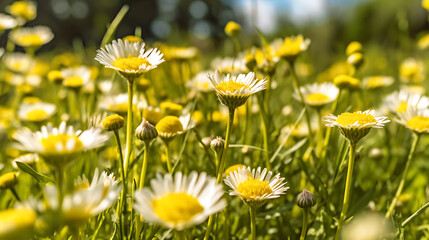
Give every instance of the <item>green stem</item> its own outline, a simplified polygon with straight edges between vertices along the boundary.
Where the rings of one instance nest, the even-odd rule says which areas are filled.
[[[214,150],[215,160],[215,168],[216,174],[218,172],[219,168],[219,154],[215,151]]]
[[[250,216],[251,230],[251,235],[249,239],[252,240],[256,240],[256,209],[253,207],[249,207]]]
[[[62,214],[62,210],[64,195],[64,177],[65,173],[63,170],[63,166],[59,165],[57,165],[55,171],[56,169],[56,178],[57,188],[57,192],[58,210],[57,208],[58,215],[61,219]]]
[[[297,92],[298,92],[300,99],[300,100],[304,106],[305,110],[306,109],[305,113],[308,131],[308,137],[310,145],[313,149],[314,146],[312,128],[311,130],[310,119],[310,115],[308,109],[308,107],[306,103],[303,95],[301,91],[300,85],[294,68],[294,64],[291,60],[291,62],[289,62],[290,66],[290,70],[293,78],[293,82]]]
[[[322,117],[321,110],[319,107],[317,110],[318,121],[319,125],[318,136],[317,147],[317,151],[316,153],[319,158],[321,157],[323,146],[323,128]]]
[[[235,108],[229,108],[229,121],[227,127],[225,140],[224,149],[221,155],[220,165],[218,170],[217,173],[217,184],[219,184],[220,183],[222,178],[222,174],[224,171],[225,164],[226,160],[227,152],[229,146],[230,136],[232,128],[234,118]],[[206,232],[204,238],[204,240],[208,240],[209,238],[213,223],[214,214],[211,214],[209,218],[207,227]]]
[[[219,169],[217,173],[217,184],[220,184],[222,178],[222,174],[224,170],[227,155],[228,147],[229,149],[230,136],[232,128],[234,117],[235,112],[235,108],[229,108],[229,121],[227,127],[226,135],[225,140],[224,149],[221,156],[220,164]]]
[[[21,201],[19,196],[16,191],[14,187],[11,187],[9,188],[12,193],[17,200],[18,201],[20,202]]]
[[[139,184],[139,189],[143,188],[144,186],[145,179],[147,168],[147,161],[148,157],[149,145],[150,145],[148,141],[146,141],[144,142],[145,146],[145,149],[144,154],[142,167],[140,179]]]
[[[308,208],[304,208],[303,211],[303,225],[300,237],[300,240],[305,240],[307,231],[308,221],[308,210],[309,210]]]
[[[389,218],[391,215],[401,194],[404,187],[407,174],[408,171],[411,164],[411,161],[413,157],[416,147],[420,138],[420,135],[418,134],[414,134],[414,138],[408,157],[404,171],[402,175],[402,177],[396,193],[394,198],[385,216],[387,218]]]
[[[335,238],[335,240],[339,240],[340,239],[341,231],[343,225],[345,221],[350,202],[350,197],[352,186],[352,179],[355,156],[356,148],[356,143],[349,142],[350,144],[349,160],[348,167],[346,182],[344,197],[342,210],[341,213]]]
[[[165,141],[164,144],[165,142],[166,151],[167,161],[166,159],[167,163],[167,168],[169,173],[172,174],[171,158],[170,154],[169,145],[169,141]]]
[[[127,122],[126,143],[125,168],[125,179],[128,174],[128,169],[129,161],[131,156],[132,148],[132,139],[133,133],[132,135],[133,123],[133,81],[127,81],[128,83],[128,101]]]
[[[117,130],[114,131],[114,132],[116,140],[118,146],[118,150],[120,157],[120,164],[122,183],[122,188],[120,200],[118,204],[117,213],[120,223],[121,231],[123,234],[124,230],[125,218],[123,214],[124,210],[125,208],[126,210],[126,201],[125,201],[127,189],[126,181],[126,177],[124,167],[124,161],[123,157],[121,144],[119,134]]]
[[[263,101],[261,97],[259,96],[257,99],[258,104],[260,112],[261,120],[261,124],[263,140],[264,156],[266,164],[266,168],[271,171],[271,167],[269,153],[269,147],[268,138],[269,132],[268,134],[269,129],[268,124],[268,118],[267,114],[263,105]]]
[[[320,162],[323,163],[324,163],[324,159],[326,158],[327,148],[330,139],[332,128],[330,127],[328,127],[326,131],[324,140],[322,150],[320,157]],[[332,114],[335,114],[336,110],[337,110],[338,102],[339,99],[342,91],[340,89],[337,97],[333,103],[331,111]]]
[[[403,227],[404,227],[411,221],[421,213],[427,208],[429,207],[429,202],[428,202],[419,209],[404,221],[401,225]]]

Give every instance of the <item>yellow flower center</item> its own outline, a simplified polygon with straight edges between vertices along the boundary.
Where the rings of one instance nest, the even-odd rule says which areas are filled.
[[[45,110],[41,109],[36,109],[29,112],[28,112],[26,116],[28,121],[32,121],[36,122],[44,120],[48,115],[48,114]]]
[[[415,129],[421,131],[429,128],[429,117],[418,116],[414,116],[414,117],[407,121],[407,124],[410,128]]]
[[[165,101],[160,103],[160,108],[165,111],[170,112],[179,112],[183,110],[183,106],[180,105],[170,101]]]
[[[41,102],[41,100],[39,98],[35,97],[28,96],[30,97],[26,97],[23,99],[23,103],[27,103],[29,104]]]
[[[70,87],[81,87],[84,83],[83,79],[81,77],[77,76],[72,76],[74,77],[69,77],[65,79],[64,80],[63,84],[65,85],[63,86]]]
[[[238,186],[237,191],[246,199],[254,198],[258,197],[262,197],[263,195],[272,193],[272,190],[270,186],[268,181],[262,181],[249,177],[249,178]]]
[[[194,216],[204,211],[204,208],[196,198],[183,192],[184,193],[170,193],[158,199],[156,199],[152,202],[152,206],[157,216],[166,222],[172,223],[176,225],[183,222],[187,222],[191,220]]]
[[[9,11],[12,15],[21,17],[26,19],[29,20],[34,18],[36,13],[35,12],[29,5],[26,1],[16,1],[10,6],[10,10]]]
[[[233,93],[243,88],[250,90],[249,86],[246,85],[246,84],[234,82],[235,81],[225,81],[227,82],[222,82],[218,85],[216,87],[217,90],[225,92],[228,91],[232,93]]]
[[[37,216],[33,210],[29,208],[18,208],[16,209],[9,209],[0,211],[0,236],[3,240],[3,236],[7,239],[29,239],[30,235],[33,229]]]
[[[115,114],[107,117],[103,120],[102,124],[106,131],[111,131],[117,130],[123,127],[124,123],[124,118],[119,115]]]
[[[42,43],[44,43],[42,39],[39,35],[35,34],[29,34],[24,36],[23,36],[19,39],[19,43],[23,45],[30,46],[39,46],[44,44]]]
[[[127,35],[129,36],[125,36],[123,39],[124,41],[126,40],[131,43],[141,43],[144,41],[139,37],[131,35]]]
[[[407,111],[408,103],[405,101],[404,101],[400,103],[398,109],[397,107],[397,111],[398,113],[402,113],[406,111]]]
[[[340,75],[336,77],[335,77],[333,82],[337,87],[342,88],[359,88],[359,79],[354,78],[347,75]]]
[[[148,109],[144,109],[142,114],[144,119],[145,119],[151,123],[154,124],[158,123],[164,116],[162,113],[156,110]]]
[[[74,135],[63,134],[59,134],[57,135],[50,135],[46,138],[42,138],[41,141],[42,145],[47,153],[50,154],[54,154],[64,152],[75,152],[83,150],[84,146],[82,142],[78,137]],[[68,143],[71,141],[75,141],[74,145],[72,149],[65,149],[69,147],[70,147]],[[57,147],[60,147],[60,150],[57,149]]]
[[[179,119],[175,116],[167,116],[163,118],[156,124],[156,130],[160,133],[168,133],[175,134],[183,131],[183,126]]]
[[[306,98],[306,100],[312,103],[323,102],[321,101],[329,100],[329,97],[327,95],[320,93],[311,93],[313,94],[309,94]]]
[[[108,108],[108,110],[113,112],[120,113],[126,113],[128,110],[128,103],[126,102],[124,103],[119,103],[115,105],[110,105]]]
[[[16,174],[15,172],[11,172],[4,174],[1,176],[0,177],[0,189],[3,188],[3,189],[12,187],[17,183],[17,179]]]
[[[366,114],[354,112],[355,113],[343,113],[339,115],[336,121],[337,122],[344,126],[350,125],[356,123],[354,122],[358,122],[359,125],[362,125],[370,123],[376,123],[376,119],[370,114]]]
[[[18,61],[10,65],[10,67],[12,70],[19,71],[22,67],[23,63],[22,65],[22,62]]]
[[[384,78],[382,77],[373,77],[371,78],[370,78],[367,85],[368,85],[368,88],[376,88],[384,86]]]
[[[134,71],[138,71],[140,70],[140,66],[144,65],[149,66],[151,65],[149,61],[148,60],[144,58],[134,57],[129,56],[125,58],[119,58],[113,62],[113,66],[123,71],[129,70]]]
[[[76,192],[80,190],[84,190],[89,188],[90,186],[88,182],[83,181],[81,182],[80,182],[74,185],[74,189],[72,189]]]

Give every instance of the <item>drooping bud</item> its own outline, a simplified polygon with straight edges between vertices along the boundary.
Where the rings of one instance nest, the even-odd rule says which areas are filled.
[[[146,142],[150,141],[154,139],[158,136],[158,132],[154,126],[147,121],[145,120],[143,120],[141,124],[136,128],[136,132],[135,134],[137,139]]]
[[[304,209],[313,207],[316,203],[317,201],[315,195],[305,189],[303,189],[303,190],[297,197],[297,204],[299,207]]]
[[[210,146],[213,150],[214,151],[218,154],[221,154],[224,148],[225,140],[224,140],[220,137],[219,136],[217,137],[210,142]]]

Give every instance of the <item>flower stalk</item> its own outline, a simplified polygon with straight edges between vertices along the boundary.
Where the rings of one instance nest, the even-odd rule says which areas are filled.
[[[391,215],[401,194],[404,187],[406,178],[409,168],[411,164],[411,161],[414,155],[415,150],[420,138],[420,134],[415,133],[414,135],[414,139],[412,143],[410,151],[408,157],[402,177],[399,185],[395,195],[385,216],[388,219]]]
[[[340,239],[341,231],[342,227],[345,222],[347,214],[348,209],[350,204],[350,198],[352,186],[352,180],[353,172],[355,157],[357,143],[354,142],[349,140],[350,147],[348,168],[346,182],[343,204],[341,213],[340,218],[338,224],[335,240],[339,240]]]

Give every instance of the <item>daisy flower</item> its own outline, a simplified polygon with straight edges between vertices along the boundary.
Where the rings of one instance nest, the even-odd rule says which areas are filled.
[[[167,60],[186,60],[194,58],[198,55],[199,51],[196,47],[186,47],[168,46],[167,46],[162,47],[162,48],[164,55]]]
[[[255,73],[251,72],[247,74],[241,74],[237,76],[225,75],[220,76],[219,72],[218,71],[213,75],[209,75],[209,78],[212,84],[212,87],[216,92],[221,103],[225,105],[230,109],[234,109],[244,104],[248,98],[252,95],[265,89],[267,82],[265,79],[259,80],[255,79]]]
[[[125,41],[118,39],[98,50],[95,59],[106,67],[118,71],[123,77],[132,82],[136,78],[148,71],[155,68],[160,64],[165,61],[163,58],[163,54],[155,48],[144,51],[145,43],[136,42],[132,43],[126,40]]]
[[[417,60],[413,58],[408,58],[401,63],[399,70],[400,80],[406,83],[420,83],[423,81],[424,77],[423,70],[424,72],[424,66],[422,62]]]
[[[1,33],[6,30],[11,29],[17,26],[17,20],[14,18],[8,15],[0,13],[0,33]]]
[[[273,173],[265,168],[262,171],[260,167],[256,169],[251,170],[251,167],[242,167],[226,176],[224,180],[225,184],[232,188],[229,192],[229,194],[239,196],[243,200],[245,204],[252,208],[258,207],[263,205],[266,200],[280,197],[280,195],[284,194],[289,188],[284,186],[286,183],[283,178],[280,177],[280,173],[274,176],[273,177]]]
[[[246,65],[244,57],[232,58],[229,57],[225,58],[216,58],[212,61],[211,65],[212,69],[214,69],[224,74],[231,74],[235,75],[244,73],[249,71]]]
[[[61,72],[63,79],[62,83],[65,87],[69,87],[73,89],[78,89],[83,86],[87,84],[90,80],[91,76],[91,71],[88,67],[84,66],[79,66],[81,67],[68,68],[62,69]]]
[[[20,53],[11,53],[9,54],[5,54],[4,59],[3,57],[3,62],[8,70],[14,73],[21,74],[25,74],[29,72],[33,67],[36,63],[35,62],[28,54]]]
[[[49,27],[45,26],[36,26],[34,27],[26,27],[14,30],[10,33],[10,39],[16,44],[25,48],[38,48],[43,45],[48,43],[49,42],[53,39],[54,35]]]
[[[398,122],[416,133],[420,134],[421,133],[429,133],[429,109],[425,108],[424,109],[420,109],[415,107],[409,107],[406,111],[399,113],[399,119],[397,119]]]
[[[109,135],[101,133],[102,130],[97,128],[93,128],[83,131],[79,130],[75,132],[73,126],[67,126],[65,122],[62,122],[58,128],[53,127],[50,122],[46,126],[42,126],[41,131],[33,132],[27,128],[24,128],[17,131],[14,137],[18,142],[18,148],[22,150],[39,154],[48,163],[54,166],[63,166],[70,162],[82,152],[84,151],[93,149],[101,146],[109,139]]]
[[[326,127],[337,127],[344,137],[348,139],[352,144],[357,144],[359,140],[365,136],[370,132],[371,128],[383,128],[384,124],[390,122],[390,120],[387,120],[387,117],[374,117],[374,110],[368,110],[363,112],[359,111],[351,113],[343,113],[337,116],[331,114],[323,119],[327,122]]]
[[[367,89],[376,89],[389,86],[393,84],[394,80],[392,77],[386,76],[371,76],[363,79],[363,86]]]
[[[162,175],[158,174],[156,178],[151,181],[152,191],[146,188],[145,189],[136,191],[134,196],[135,200],[134,208],[144,217],[146,221],[158,224],[179,231],[199,224],[205,221],[209,215],[216,213],[225,208],[226,203],[222,198],[223,194],[223,190],[222,186],[216,184],[216,179],[208,176],[205,172],[199,174],[194,171],[187,176],[179,172],[174,175],[174,178],[169,174]]]
[[[36,6],[35,2],[31,1],[14,1],[12,4],[6,7],[6,12],[7,12],[16,17],[20,20],[19,25],[21,25],[25,23],[25,21],[29,21],[35,19],[37,13],[36,10]]]
[[[99,107],[103,110],[104,110],[122,115],[127,113],[128,109],[128,94],[126,93],[122,93],[115,96],[106,96],[102,97],[99,103]],[[133,96],[133,111],[137,110],[137,106],[136,103],[142,101],[137,96]]]
[[[91,184],[84,175],[75,182],[74,192],[65,196],[62,207],[62,211],[65,224],[74,227],[78,227],[86,222],[90,218],[96,216],[108,208],[117,200],[119,192],[121,191],[121,187],[115,179],[113,173],[109,174],[105,172],[99,173],[98,169],[96,169]],[[57,189],[53,186],[47,186],[46,190],[49,202],[49,207],[53,209],[57,209]]]
[[[39,103],[34,103],[30,104],[26,103],[21,104],[21,105],[18,112],[18,116],[22,121],[35,122],[40,122],[48,119],[53,116],[56,110],[56,106],[53,104],[41,102],[37,102]]]
[[[312,84],[306,85],[300,88],[304,98],[305,103],[310,106],[318,108],[322,107],[328,104],[333,102],[337,97],[339,93],[339,89],[333,84],[331,83],[316,83]],[[297,92],[295,92],[294,97],[299,100],[299,96]]]
[[[360,83],[359,79],[343,74],[342,75],[338,75],[338,76],[334,78],[333,82],[338,88],[343,89],[355,90],[360,88]]]
[[[213,91],[213,88],[211,86],[211,81],[206,77],[209,75],[213,75],[214,73],[214,71],[207,70],[209,71],[204,71],[199,73],[192,78],[191,80],[186,83],[186,86],[199,92],[209,92]]]
[[[429,98],[418,94],[413,94],[405,90],[396,91],[388,95],[383,101],[383,108],[387,110],[387,111],[391,113],[400,114],[404,112],[409,108],[425,109],[429,107]]]
[[[274,49],[275,53],[276,56],[285,58],[291,60],[293,60],[298,55],[302,52],[306,51],[309,46],[311,42],[311,40],[309,39],[305,39],[302,35],[287,37],[281,42],[275,39],[275,44],[271,45]]]

